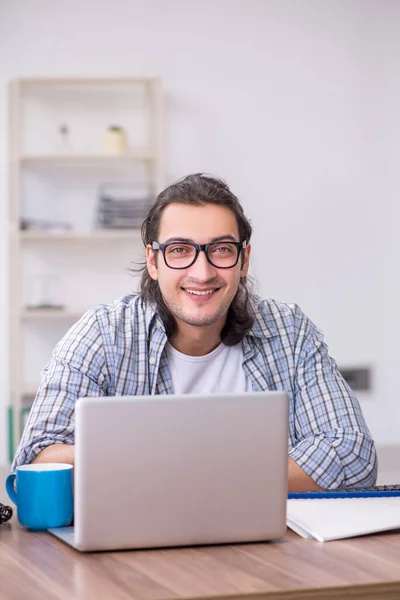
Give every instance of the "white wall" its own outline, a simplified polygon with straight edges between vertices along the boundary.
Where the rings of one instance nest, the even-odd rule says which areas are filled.
[[[0,140],[6,137],[5,92],[8,79],[19,76],[106,75],[154,75],[162,77],[166,91],[166,130],[167,182],[192,171],[208,171],[224,177],[241,199],[255,226],[253,264],[262,294],[299,304],[324,331],[332,354],[342,366],[370,364],[374,371],[374,391],[362,400],[366,418],[378,443],[400,442],[400,402],[397,389],[400,326],[398,257],[400,122],[400,3],[393,0],[142,0],[58,0],[13,0],[0,8]],[[6,150],[3,140],[0,146],[0,213],[1,333],[6,325],[6,193],[5,172]],[[7,404],[7,347],[5,334],[1,335],[0,362],[1,407]],[[5,458],[5,446],[0,446],[0,464]],[[5,428],[2,409],[0,423]]]

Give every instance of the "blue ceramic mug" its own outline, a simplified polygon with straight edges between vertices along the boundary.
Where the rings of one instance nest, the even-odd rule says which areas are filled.
[[[36,463],[17,467],[16,472],[9,475],[6,481],[6,489],[10,498],[17,507],[18,520],[23,526],[33,530],[43,530],[54,527],[69,526],[73,521],[73,466],[61,463]]]

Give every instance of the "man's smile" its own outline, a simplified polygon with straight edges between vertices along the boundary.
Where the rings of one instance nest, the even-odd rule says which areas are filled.
[[[205,289],[189,287],[182,287],[181,289],[189,295],[191,296],[191,299],[205,301],[212,297],[220,288],[209,288]]]

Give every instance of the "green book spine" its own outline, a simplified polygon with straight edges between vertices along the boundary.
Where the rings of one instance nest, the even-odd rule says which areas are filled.
[[[13,409],[10,405],[8,408],[8,444],[9,462],[12,463],[14,456],[14,414]]]

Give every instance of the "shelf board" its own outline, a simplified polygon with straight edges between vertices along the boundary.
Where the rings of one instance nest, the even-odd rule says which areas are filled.
[[[21,165],[45,167],[66,166],[76,166],[92,164],[101,166],[110,165],[120,165],[129,164],[133,162],[151,162],[156,161],[156,156],[148,153],[138,152],[120,155],[94,154],[74,154],[60,155],[56,154],[42,155],[24,155],[19,158]]]
[[[47,86],[52,87],[59,85],[122,85],[145,84],[150,84],[159,83],[161,80],[157,77],[144,76],[132,77],[76,77],[27,77],[16,79],[15,81],[22,85]]]
[[[30,396],[34,398],[39,388],[39,383],[35,386],[34,384],[30,385],[23,386],[20,390],[20,395],[19,393],[20,398],[25,397],[30,397]]]
[[[63,309],[32,309],[22,308],[19,314],[21,319],[26,320],[59,320],[63,319],[74,320],[80,318],[86,311],[86,309],[79,310]]]
[[[28,397],[35,397],[37,392],[39,388],[39,383],[36,385],[33,383],[29,384],[24,384],[20,387],[18,388],[11,386],[10,391],[11,394],[16,396],[17,397],[21,398],[25,396]],[[25,408],[24,405],[23,407],[19,407],[21,408]],[[15,404],[14,407],[15,409]]]
[[[117,229],[85,231],[63,230],[49,230],[45,231],[37,230],[24,230],[15,232],[12,234],[22,241],[59,241],[67,240],[76,241],[105,241],[109,240],[116,241],[122,240],[137,241],[141,239],[140,228],[135,229]]]

